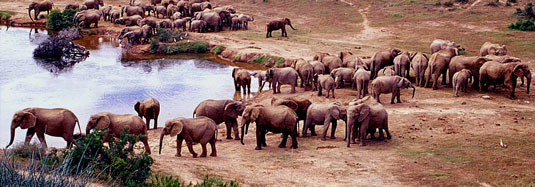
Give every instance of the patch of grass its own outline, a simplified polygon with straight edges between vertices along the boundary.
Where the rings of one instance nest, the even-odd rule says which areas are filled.
[[[214,47],[209,51],[215,55],[219,55],[224,49],[225,47],[222,45],[218,45]]]
[[[234,62],[236,62],[240,60],[241,58],[241,56],[237,55],[239,56],[235,56],[233,59]]]
[[[532,20],[528,20],[520,19],[522,20],[518,20],[516,23],[512,23],[508,25],[508,28],[517,30],[526,31],[535,31],[535,22],[531,21]]]
[[[517,44],[516,45],[520,46],[535,47],[535,41],[520,41],[515,43]]]
[[[280,67],[285,61],[285,59],[281,57],[275,56],[266,55],[262,55],[250,61],[252,62],[262,64],[267,66],[271,66]]]
[[[392,17],[399,18],[404,17],[399,13],[396,13],[392,14]]]
[[[160,44],[153,40],[151,40],[150,53],[155,54],[168,54],[189,53],[204,53],[208,51],[208,43],[206,42],[195,41],[193,42],[183,42],[185,41],[178,42],[171,44]]]
[[[14,14],[16,13],[12,11],[0,11],[0,20],[5,19],[7,20],[8,19]]]

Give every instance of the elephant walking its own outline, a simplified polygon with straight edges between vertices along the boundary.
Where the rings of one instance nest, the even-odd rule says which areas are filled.
[[[154,129],[157,129],[158,123],[158,118],[160,111],[160,105],[159,101],[154,98],[150,97],[141,101],[140,103],[138,100],[134,106],[135,111],[137,112],[139,117],[143,118],[143,116],[146,120],[146,125],[147,129],[150,129],[150,120],[154,118]]]
[[[242,115],[241,127],[242,129],[241,138],[241,142],[243,146],[244,144],[243,140],[246,133],[247,133],[248,127],[251,122],[256,122],[256,139],[257,143],[256,150],[261,150],[263,146],[267,146],[265,136],[267,132],[279,133],[283,133],[283,138],[281,142],[278,147],[281,148],[287,147],[286,146],[288,135],[290,135],[292,139],[291,149],[298,149],[297,132],[295,126],[297,119],[297,114],[291,109],[285,106],[265,107],[261,105],[257,105],[255,106],[250,106],[245,109]]]
[[[357,92],[358,90],[357,98],[362,98],[362,97],[367,95],[368,93],[368,86],[370,81],[371,75],[369,71],[368,71],[363,67],[356,70],[354,74],[353,79],[352,89],[354,89],[356,84]]]
[[[400,89],[409,87],[413,88],[413,91],[412,98],[414,97],[415,89],[414,85],[406,78],[405,78],[398,76],[382,76],[373,80],[371,84],[371,89],[372,89],[371,93],[374,99],[375,98],[380,104],[380,95],[384,93],[392,93],[391,102],[391,104],[394,104],[394,99],[397,98],[397,103],[401,103],[400,96]]]
[[[303,137],[307,137],[307,131],[311,126],[318,125],[323,125],[324,127],[321,139],[324,141],[326,140],[326,137],[329,126],[332,124],[331,133],[330,139],[335,139],[335,135],[337,124],[337,120],[341,120],[346,121],[346,109],[338,103],[315,103],[310,105],[307,111],[307,118],[305,126],[303,128]]]
[[[245,108],[245,104],[239,101],[229,100],[214,100],[208,99],[210,100],[205,100],[200,103],[195,109],[193,113],[193,117],[198,116],[205,116],[215,121],[216,124],[221,124],[219,123],[225,122],[226,128],[226,132],[227,134],[226,139],[232,139],[231,135],[231,131],[234,131],[235,140],[240,140],[238,129],[237,117],[242,115],[243,111]]]
[[[199,117],[197,118],[177,118],[167,121],[165,125],[165,128],[161,131],[159,147],[159,154],[161,154],[162,143],[164,135],[177,136],[177,152],[175,156],[181,157],[182,140],[185,140],[187,146],[190,153],[192,154],[193,158],[197,158],[197,153],[193,149],[193,143],[200,143],[202,148],[202,152],[200,157],[206,157],[207,153],[206,144],[210,142],[212,153],[209,155],[216,158],[217,154],[216,147],[217,125],[212,119],[205,117]]]
[[[32,2],[29,6],[28,10],[28,14],[31,20],[33,21],[32,17],[30,14],[31,10],[34,10],[34,16],[37,21],[39,18],[38,16],[40,12],[45,11],[47,12],[47,15],[49,15],[49,11],[52,9],[53,5],[52,1],[48,0],[44,0],[44,1],[38,3],[36,2]]]
[[[266,26],[267,33],[266,34],[266,38],[272,37],[272,31],[281,29],[282,33],[281,36],[284,37],[288,37],[287,34],[285,26],[288,25],[294,30],[296,30],[292,25],[290,19],[288,18],[282,18],[284,19],[277,20],[273,20],[269,22]]]
[[[378,75],[379,70],[385,67],[390,65],[394,65],[393,61],[395,57],[399,55],[401,52],[399,49],[395,48],[391,48],[385,51],[381,51],[377,52],[372,56],[370,69],[371,73],[371,79],[375,79]]]
[[[297,84],[298,73],[295,69],[288,67],[284,68],[271,68],[266,72],[268,80],[269,79],[271,79],[273,94],[280,93],[281,93],[280,88],[282,84],[290,84],[291,86],[291,93],[295,93],[295,88]]]

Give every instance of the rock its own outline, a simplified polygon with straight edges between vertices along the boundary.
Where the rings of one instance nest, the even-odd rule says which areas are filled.
[[[462,101],[461,104],[463,105],[468,104],[464,101]]]
[[[490,99],[491,97],[487,95],[482,96],[483,99]]]
[[[353,48],[357,49],[361,49],[361,47],[360,46],[356,46]]]
[[[501,126],[501,124],[497,123],[496,122],[496,126]]]

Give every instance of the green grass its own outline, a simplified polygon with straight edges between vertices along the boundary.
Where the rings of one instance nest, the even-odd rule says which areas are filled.
[[[519,41],[515,43],[516,45],[526,47],[535,47],[535,41]]]
[[[241,58],[241,56],[237,55],[239,56],[235,56],[233,59],[234,62],[236,62],[240,60]]]
[[[218,45],[214,47],[209,51],[215,55],[219,55],[224,49],[225,47],[222,45]]]
[[[252,62],[262,64],[268,66],[280,67],[285,61],[285,59],[281,57],[275,56],[266,55],[262,55],[250,61]]]

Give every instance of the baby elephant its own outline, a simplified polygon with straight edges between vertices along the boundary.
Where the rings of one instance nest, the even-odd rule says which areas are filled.
[[[413,92],[412,97],[414,97],[415,89],[414,85],[406,78],[405,78],[398,76],[382,76],[375,79],[371,82],[371,93],[374,98],[380,103],[380,94],[387,93],[392,93],[391,104],[394,104],[394,100],[397,96],[397,102],[401,104],[400,95],[400,89],[402,88],[406,88],[410,87],[413,88]]]
[[[453,76],[453,88],[455,93],[455,97],[458,97],[458,90],[460,89],[464,92],[466,92],[466,89],[469,81],[470,83],[471,79],[472,73],[470,70],[466,69],[462,69],[461,71],[456,72]]]
[[[329,93],[332,92],[332,98],[335,98],[334,89],[335,91],[335,80],[329,75],[322,75],[314,74],[314,90],[318,90],[318,96],[322,96],[322,89],[325,89],[327,92],[327,94],[326,98],[328,98],[329,97]]]
[[[368,85],[370,81],[371,76],[370,71],[368,71],[363,67],[359,68],[355,72],[353,76],[353,80],[352,89],[354,89],[356,84],[356,86],[358,93],[357,97],[360,98],[367,95],[368,93]]]
[[[139,117],[143,118],[143,116],[146,120],[146,123],[147,129],[150,129],[150,120],[154,118],[154,129],[156,129],[158,124],[158,118],[160,110],[160,103],[155,99],[151,97],[141,101],[140,103],[138,100],[134,106],[135,111],[137,112]]]
[[[207,117],[200,116],[196,118],[177,118],[167,121],[164,128],[161,132],[159,147],[159,154],[161,154],[162,143],[164,135],[177,136],[177,152],[175,156],[180,157],[181,153],[182,141],[185,140],[187,145],[188,149],[195,159],[197,157],[197,153],[193,150],[193,143],[200,143],[202,147],[202,152],[200,157],[206,157],[207,152],[206,145],[208,143],[210,143],[212,152],[209,156],[216,157],[217,155],[215,143],[216,143],[217,124],[211,119]]]

